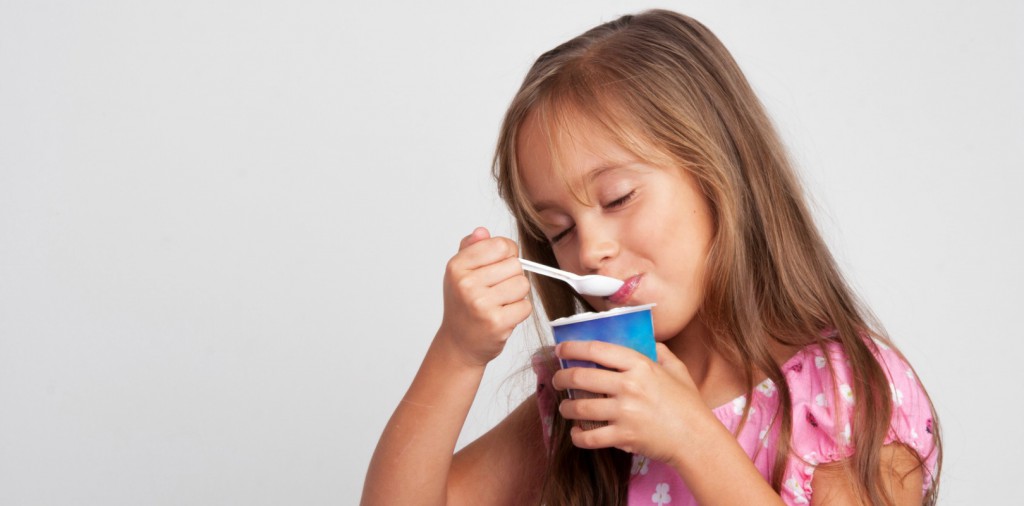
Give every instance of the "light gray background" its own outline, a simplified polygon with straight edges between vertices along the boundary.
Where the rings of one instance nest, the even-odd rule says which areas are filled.
[[[531,62],[539,53],[597,23],[655,4],[628,2],[445,2],[125,1],[59,2],[0,0],[0,504],[355,504],[378,433],[404,392],[440,320],[442,269],[461,237],[480,224],[507,235],[511,224],[488,176],[500,116]],[[815,200],[819,223],[853,284],[875,309],[930,389],[944,423],[946,448],[943,505],[999,503],[1020,495],[1021,401],[1022,214],[1024,111],[1024,13],[1016,2],[856,2],[827,6],[804,2],[665,2],[707,23],[733,52],[777,122]],[[487,429],[532,387],[530,374],[516,374],[537,337],[519,332],[490,371],[461,440],[467,442]]]

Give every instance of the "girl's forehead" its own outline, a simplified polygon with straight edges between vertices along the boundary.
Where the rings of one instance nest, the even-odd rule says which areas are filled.
[[[577,116],[552,120],[533,110],[521,126],[517,140],[517,163],[520,175],[527,187],[560,183],[575,187],[593,171],[615,165],[621,165],[637,160],[637,156],[606,128],[589,119]]]
[[[564,209],[574,202],[587,206],[594,205],[605,184],[614,184],[622,178],[644,173],[654,168],[649,162],[625,147],[612,133],[589,122],[580,121],[560,130],[545,128],[543,122],[525,122],[517,140],[517,176],[521,190],[517,199],[519,206],[533,223],[544,222],[543,211],[551,209]]]

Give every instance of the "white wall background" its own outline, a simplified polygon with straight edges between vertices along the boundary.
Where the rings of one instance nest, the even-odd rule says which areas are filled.
[[[440,319],[442,268],[462,237],[479,224],[507,234],[511,225],[489,179],[489,162],[502,112],[531,62],[541,52],[599,22],[650,6],[669,6],[700,18],[729,46],[773,114],[815,197],[820,223],[848,274],[919,370],[946,424],[943,504],[992,504],[1019,496],[1024,338],[1018,318],[1024,297],[1021,189],[1024,185],[1024,11],[1017,2],[751,2],[495,2],[180,1],[176,2],[0,0],[0,504],[355,504],[374,442],[415,371]],[[513,375],[536,338],[518,334],[489,373],[462,440],[482,434],[532,387],[529,375]]]

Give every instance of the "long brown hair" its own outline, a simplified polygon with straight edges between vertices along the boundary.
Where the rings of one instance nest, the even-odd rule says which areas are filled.
[[[780,439],[769,481],[779,491],[792,429],[791,397],[783,373],[770,351],[777,345],[794,347],[838,341],[850,360],[855,398],[852,441],[856,450],[848,467],[862,497],[874,504],[892,504],[892,496],[882,485],[880,455],[893,407],[886,373],[873,355],[875,340],[891,346],[885,332],[848,286],[812,220],[800,184],[768,116],[729,52],[704,25],[675,12],[655,10],[623,17],[590,30],[538,57],[509,107],[500,134],[493,168],[499,191],[515,218],[523,256],[553,265],[556,257],[537,225],[536,214],[522,188],[516,156],[517,136],[528,114],[536,110],[551,132],[580,119],[602,128],[633,154],[689,171],[699,183],[713,211],[715,231],[706,265],[703,304],[697,317],[712,331],[710,346],[741,368],[751,395],[756,371],[761,371],[777,385],[780,396]],[[546,504],[624,504],[629,477],[629,455],[615,450],[589,451],[573,447],[568,434],[571,424],[556,415],[543,497]],[[538,278],[534,285],[547,317],[556,318],[591,308],[564,285]],[[938,466],[924,501],[935,503],[938,484]],[[936,450],[940,452],[939,431],[934,417]]]

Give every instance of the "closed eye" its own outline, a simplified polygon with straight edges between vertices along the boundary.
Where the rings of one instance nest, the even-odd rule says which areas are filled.
[[[636,196],[637,190],[633,190],[628,193],[603,206],[604,209],[614,209],[619,207],[630,201]],[[572,225],[549,239],[549,243],[553,244],[558,242],[574,230],[575,225]]]
[[[575,225],[573,225],[559,233],[548,240],[552,244],[559,242],[563,238],[569,234],[575,227]]]
[[[604,206],[605,209],[609,209],[616,208],[621,206],[633,198],[636,194],[636,190],[633,190],[625,195],[609,203]]]

